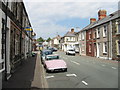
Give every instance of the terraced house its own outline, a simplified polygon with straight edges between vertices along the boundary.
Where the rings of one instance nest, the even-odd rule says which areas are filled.
[[[112,59],[119,60],[120,60],[120,10],[112,14],[111,15],[112,19],[113,17],[112,22],[112,26],[111,26],[113,31],[112,32]]]
[[[95,29],[93,30],[96,30],[96,37],[97,53],[97,57],[105,59],[116,59],[114,58],[118,59],[119,58],[118,55],[119,57],[118,51],[119,53],[119,42],[120,38],[119,34],[117,34],[119,31],[118,26],[119,28],[119,24],[116,23],[119,22],[119,17],[120,19],[119,15],[119,11],[117,11],[109,15],[104,18],[97,21],[96,24],[91,27]],[[102,13],[101,11],[101,13],[105,14],[106,12],[104,9]]]
[[[107,11],[105,10],[99,10],[98,14],[98,18],[97,22],[95,18],[91,18],[90,21],[91,23],[80,31],[79,33],[81,34],[79,35],[80,41],[79,40],[80,47],[80,55],[82,55],[82,50],[84,51],[86,46],[86,54],[87,56],[91,56],[104,59],[112,59],[119,60],[120,58],[120,14],[119,16],[120,11],[119,10],[107,16]],[[85,37],[81,36],[81,35],[83,31],[86,33],[86,37],[85,39],[87,40],[84,40],[86,44],[85,46],[83,44],[82,46],[83,42],[81,39]],[[82,47],[83,45],[84,47]]]
[[[31,56],[32,50],[32,30],[33,32],[32,28],[29,32],[24,29],[27,27],[32,27],[28,17],[28,15],[25,8],[23,1],[18,2],[15,0],[6,2],[6,0],[0,0],[1,7],[0,8],[0,73],[4,74],[3,75],[3,80],[6,80],[10,78],[12,74],[22,62],[26,59]]]

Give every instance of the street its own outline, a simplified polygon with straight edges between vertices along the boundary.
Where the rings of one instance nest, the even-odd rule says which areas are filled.
[[[81,56],[77,55],[75,56],[65,55],[65,52],[60,51],[56,52],[54,52],[60,55],[60,58],[64,59],[67,64],[68,70],[67,72],[57,72],[49,73],[45,73],[45,77],[47,81],[48,87],[51,88],[118,88],[118,62],[116,61],[108,60],[110,61],[87,56]]]

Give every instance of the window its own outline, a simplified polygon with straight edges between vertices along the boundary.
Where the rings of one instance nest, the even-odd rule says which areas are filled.
[[[103,53],[107,53],[107,42],[104,42],[103,45]]]
[[[91,39],[91,30],[89,33],[89,39]]]
[[[103,29],[103,37],[106,37],[107,35],[107,26],[104,26]]]
[[[84,32],[82,32],[82,40],[84,40]]]
[[[91,42],[89,45],[89,52],[91,52]]]
[[[81,40],[81,32],[79,35],[79,40]]]
[[[118,31],[116,32],[120,33],[120,24],[118,24]]]
[[[70,39],[66,38],[66,42],[67,41]]]
[[[120,34],[120,22],[117,21],[116,24],[116,26],[117,32],[115,33]]]
[[[84,52],[85,46],[83,42],[82,44],[82,49],[81,47],[82,51],[83,52]]]
[[[100,38],[100,28],[98,28],[97,31],[97,38]]]
[[[120,55],[120,41],[118,39],[116,42],[117,47],[116,52],[117,50],[117,55]]]

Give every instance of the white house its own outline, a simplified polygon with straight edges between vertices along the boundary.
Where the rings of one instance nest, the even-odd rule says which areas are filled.
[[[75,33],[74,30],[74,29],[71,29],[70,33],[69,31],[63,36],[61,40],[62,50],[65,51],[71,48],[74,49],[75,49],[75,42],[76,44],[75,36],[76,31]]]

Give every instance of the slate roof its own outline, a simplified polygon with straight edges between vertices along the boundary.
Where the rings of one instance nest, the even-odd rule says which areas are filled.
[[[119,17],[120,17],[120,10],[117,11],[109,15],[102,19],[88,25],[84,28],[78,32],[77,33],[81,32],[82,31],[87,30],[94,27],[98,26],[104,23],[106,23]]]
[[[73,36],[74,37],[76,32],[73,33],[68,31],[64,36],[69,36],[69,37]]]
[[[106,23],[119,17],[120,17],[120,10],[117,11],[111,14],[100,20],[96,21],[96,23],[90,28],[92,28],[99,25]]]

